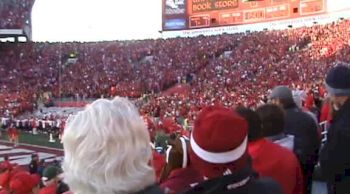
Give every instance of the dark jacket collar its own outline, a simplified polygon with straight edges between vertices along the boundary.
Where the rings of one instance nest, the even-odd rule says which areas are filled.
[[[339,119],[345,115],[350,115],[350,97],[344,104],[342,107],[340,107],[339,111],[336,111],[334,115],[333,122]]]
[[[134,193],[135,194],[161,194],[165,193],[163,192],[162,191],[158,185],[152,185],[148,187],[141,191]]]
[[[237,171],[230,175],[226,175],[221,177],[216,178],[203,182],[196,186],[186,193],[217,193],[217,191],[221,191],[234,190],[238,188],[242,187],[248,184],[254,179],[258,177],[257,173],[255,173],[251,167],[249,166],[248,166],[243,169],[239,171]]]
[[[294,103],[289,104],[282,107],[286,110],[293,109],[299,109],[297,105]]]
[[[268,139],[273,142],[279,140],[286,138],[288,136],[286,134],[282,132],[282,133],[272,136],[266,137]]]

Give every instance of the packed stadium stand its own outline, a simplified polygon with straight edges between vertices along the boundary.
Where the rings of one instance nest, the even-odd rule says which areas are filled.
[[[230,189],[243,188],[237,193],[310,194],[314,166],[343,166],[349,168],[348,163],[329,162],[331,153],[341,155],[328,147],[328,139],[341,134],[326,136],[330,120],[334,118],[334,122],[343,122],[341,126],[349,127],[347,120],[331,112],[337,110],[328,103],[327,95],[350,95],[347,74],[348,69],[334,70],[335,65],[350,63],[350,20],[340,20],[329,24],[279,30],[168,39],[100,42],[42,43],[33,42],[19,43],[6,42],[0,44],[0,127],[8,129],[10,141],[18,146],[18,131],[34,134],[50,134],[50,140],[61,139],[64,145],[66,157],[63,166],[65,180],[61,176],[60,166],[56,160],[53,166],[46,168],[36,154],[32,154],[28,170],[17,164],[12,164],[6,155],[0,166],[0,193],[35,193],[33,189],[39,185],[43,189],[38,193],[67,193],[69,185],[76,194],[85,193],[182,193],[230,193]],[[0,2],[0,29],[21,29],[30,24],[30,11],[34,1],[6,0]],[[312,132],[307,134],[294,129],[284,130],[268,135],[261,132],[279,122],[289,125],[299,124]],[[329,177],[341,174],[343,183],[332,182],[334,187],[328,188],[330,192],[345,194],[349,177],[338,169],[328,172]],[[289,104],[282,98],[292,98],[292,90],[294,95],[296,113],[290,110]],[[241,173],[233,184],[224,185],[227,177],[233,176],[237,170]],[[261,105],[278,99],[280,107],[265,107]],[[276,136],[296,140],[291,145],[277,140]],[[119,172],[130,179],[113,178],[111,172]],[[345,76],[338,79],[333,76],[333,71],[343,71]],[[9,144],[1,145],[0,150],[12,152]],[[92,175],[104,177],[94,182],[89,180]],[[257,174],[271,177],[276,180],[258,178]],[[234,159],[220,159],[228,154],[234,155]],[[287,86],[291,90],[277,89],[279,85]],[[319,155],[320,144],[327,148]],[[124,152],[125,158],[119,157],[118,152]],[[83,185],[92,190],[79,190]],[[118,183],[116,188],[108,178]],[[269,113],[268,108],[278,110]],[[153,149],[145,149],[150,143]],[[309,145],[312,140],[317,145]],[[342,145],[347,145],[342,138]]]
[[[318,88],[319,92],[324,93],[322,79],[332,63],[350,61],[347,53],[349,49],[349,27],[350,21],[346,20],[322,26],[318,25],[295,29],[236,34],[232,35],[226,34],[216,36],[191,38],[179,38],[164,40],[154,40],[115,42],[85,43],[4,43],[0,45],[2,62],[0,71],[2,102],[11,99],[12,103],[3,103],[1,110],[2,114],[11,106],[11,111],[20,112],[31,108],[38,98],[46,92],[50,92],[54,98],[73,97],[97,98],[103,96],[119,95],[129,97],[140,97],[144,94],[152,94],[149,103],[145,104],[144,108],[149,109],[160,101],[183,101],[182,106],[186,106],[186,101],[191,101],[196,108],[212,103],[216,99],[225,104],[232,102],[253,107],[265,98],[267,90],[276,85],[283,84],[293,86],[308,91]],[[162,92],[178,84],[190,84],[185,91],[186,96],[171,95],[163,96]],[[168,103],[163,103],[167,108],[161,108],[161,112],[172,112],[175,107],[171,107]]]
[[[4,0],[0,2],[0,29],[18,29],[23,28],[25,24],[26,25],[30,24],[30,20],[31,10],[34,3],[34,0],[29,0],[25,1],[19,0]]]

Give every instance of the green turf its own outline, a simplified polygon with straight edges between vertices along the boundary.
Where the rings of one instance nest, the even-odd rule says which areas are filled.
[[[19,141],[19,143],[23,143],[28,144],[42,146],[46,147],[63,149],[63,145],[56,140],[56,142],[55,143],[51,143],[47,140],[49,140],[49,136],[44,134],[33,135],[33,134],[22,132],[20,132]],[[7,132],[3,131],[1,131],[2,133],[1,140],[8,140]]]

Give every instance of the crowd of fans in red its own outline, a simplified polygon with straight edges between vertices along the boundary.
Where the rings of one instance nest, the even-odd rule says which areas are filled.
[[[348,54],[350,33],[348,28],[350,21],[347,20],[322,26],[318,25],[307,27],[277,31],[268,31],[236,34],[232,35],[226,34],[216,36],[191,38],[179,38],[164,40],[152,40],[113,42],[89,43],[27,43],[13,44],[5,43],[0,45],[2,62],[0,68],[1,94],[0,99],[1,115],[7,111],[18,113],[32,109],[36,101],[46,92],[50,92],[54,98],[69,97],[85,97],[94,98],[118,95],[132,97],[141,97],[145,94],[149,94],[147,103],[142,103],[142,111],[154,115],[163,116],[176,114],[176,110],[180,110],[191,118],[193,112],[199,110],[202,106],[215,103],[219,101],[224,104],[235,102],[240,105],[254,106],[264,99],[267,91],[277,84],[285,84],[308,91],[317,89],[320,94],[324,93],[322,78],[333,62],[346,62],[350,61]],[[178,83],[185,83],[191,85],[184,90],[180,90],[175,94],[163,95],[162,92]]]
[[[120,41],[93,43],[0,43],[0,117],[15,117],[26,111],[33,111],[36,107],[37,101],[43,101],[52,98],[74,98],[78,99],[108,97],[119,95],[134,98],[152,134],[153,142],[156,137],[155,132],[162,128],[167,133],[179,132],[184,133],[188,132],[185,128],[198,118],[198,112],[204,107],[215,105],[222,105],[227,107],[240,106],[255,108],[267,100],[268,91],[277,85],[286,85],[292,88],[306,91],[305,107],[310,110],[315,106],[314,98],[325,96],[324,78],[327,71],[335,64],[350,62],[350,19],[325,25],[317,25],[293,29],[234,34],[224,34],[215,36],[190,38],[178,38],[163,40]],[[0,28],[20,28],[28,22],[29,14],[28,9],[34,1],[18,1],[12,0],[11,3],[0,1]],[[158,177],[165,162],[161,155],[154,153],[155,165]],[[38,128],[47,122],[31,121],[27,129]],[[27,172],[19,176],[24,180],[33,179]],[[51,128],[64,128],[50,121]],[[0,169],[9,174],[8,167],[0,166]],[[16,17],[13,10],[23,10]],[[293,154],[292,160],[296,160]]]
[[[25,25],[27,25],[30,23],[31,9],[34,3],[34,0],[2,0],[0,3],[0,29],[23,29]]]

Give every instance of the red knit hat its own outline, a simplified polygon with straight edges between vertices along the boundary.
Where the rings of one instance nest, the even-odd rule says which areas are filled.
[[[220,106],[211,106],[213,107],[208,107],[202,110],[194,124],[194,129],[191,136],[190,145],[190,159],[196,169],[201,172],[202,175],[208,178],[213,178],[234,173],[236,171],[246,167],[249,157],[247,150],[247,134],[248,126],[247,122],[234,111]]]
[[[3,189],[3,190],[0,191],[0,194],[10,194],[10,192],[8,192],[8,191]]]
[[[27,172],[19,172],[12,177],[10,183],[10,190],[16,193],[17,194],[26,194],[31,192],[33,188],[35,188],[40,182],[40,177],[37,175],[32,175]]]

